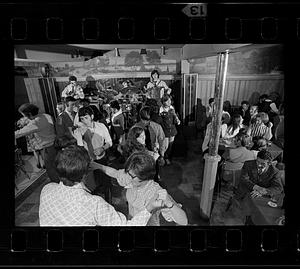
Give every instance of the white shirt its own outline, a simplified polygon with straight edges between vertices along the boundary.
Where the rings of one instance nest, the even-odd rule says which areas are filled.
[[[172,90],[167,85],[164,81],[158,79],[156,82],[152,81],[151,81],[148,83],[146,88],[148,89],[152,88],[156,86],[156,87],[160,87],[162,88],[160,92],[160,98],[162,97],[164,93],[164,89],[167,90],[167,94],[170,94]]]
[[[97,122],[93,122],[93,127],[81,127],[77,129],[74,133],[74,137],[75,136],[77,140],[77,144],[81,146],[82,144],[88,151],[88,148],[86,142],[82,140],[82,136],[85,132],[87,128],[89,128],[93,134],[92,142],[94,149],[101,147],[107,144],[108,144],[110,148],[112,145],[112,141],[111,137],[107,128],[103,123]],[[105,156],[105,150],[102,155],[96,156],[97,161]]]
[[[131,220],[127,221],[126,217],[121,213],[116,211],[113,206],[107,203],[101,196],[91,195],[85,187],[83,183],[79,183],[73,186],[65,186],[61,181],[59,184],[55,183],[50,183],[44,186],[41,192],[40,199],[39,216],[40,226],[97,226],[95,225],[104,226],[145,226],[151,215],[145,208]]]

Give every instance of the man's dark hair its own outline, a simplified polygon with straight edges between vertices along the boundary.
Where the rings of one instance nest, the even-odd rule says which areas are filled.
[[[69,81],[77,81],[77,80],[76,76],[70,76],[69,79]]]
[[[86,98],[82,99],[80,99],[79,102],[79,104],[83,104],[81,105],[86,106],[90,105],[90,100]]]
[[[164,94],[161,99],[162,104],[163,103],[167,101],[171,98],[169,94]]]
[[[90,158],[86,148],[75,145],[71,145],[58,152],[58,153],[55,159],[55,166],[61,181],[66,185],[70,186],[74,185],[74,182],[81,182],[84,176],[88,173],[88,169],[90,162]]]
[[[241,102],[241,106],[242,105],[244,104],[249,105],[249,102],[245,100]]]
[[[259,158],[263,160],[268,160],[270,163],[272,160],[272,156],[270,152],[266,150],[261,150],[263,151],[259,151],[257,155],[257,158]]]
[[[19,113],[24,114],[26,117],[35,116],[38,114],[39,110],[39,109],[36,105],[29,103],[24,103],[26,104],[22,104],[18,109]]]
[[[127,171],[132,170],[139,179],[143,181],[145,180],[149,180],[153,179],[156,173],[156,164],[154,158],[151,156],[146,152],[136,152],[132,154],[131,154],[125,163],[125,171]]]
[[[209,98],[209,103],[210,105],[213,101],[214,103],[214,98]]]
[[[142,107],[139,113],[141,119],[144,120],[150,120],[151,116],[150,118],[151,114],[151,110],[149,106],[145,106],[143,107]]]
[[[158,70],[153,70],[151,73],[151,77],[155,74],[157,74],[159,78],[159,74]]]
[[[67,96],[65,99],[65,103],[67,106],[69,102],[76,102],[76,99],[75,98],[71,96]]]
[[[89,115],[91,116],[94,115],[93,109],[89,106],[85,107],[83,107],[79,109],[78,114],[79,118],[84,116]]]
[[[120,108],[119,102],[116,100],[114,100],[110,102],[110,107],[115,109],[119,110]]]

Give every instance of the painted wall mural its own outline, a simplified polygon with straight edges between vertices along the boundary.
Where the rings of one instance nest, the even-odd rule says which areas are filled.
[[[283,73],[283,46],[279,45],[278,46],[268,47],[269,48],[253,49],[248,51],[242,52],[233,53],[229,55],[228,66],[228,74],[234,75],[251,74],[260,74],[279,73]],[[218,57],[215,56],[211,57],[195,59],[190,61],[190,73],[209,74],[215,74],[216,70],[217,58]]]
[[[102,56],[99,56],[84,62],[61,62],[51,63],[52,71],[52,75],[55,77],[67,77],[71,75],[74,75],[78,77],[84,77],[112,73],[149,72],[156,68],[161,74],[180,74],[180,61],[175,59],[170,59],[165,56],[161,56],[157,50],[148,50],[146,55],[141,55],[138,50],[129,50],[119,57],[115,57],[112,53],[108,53]]]

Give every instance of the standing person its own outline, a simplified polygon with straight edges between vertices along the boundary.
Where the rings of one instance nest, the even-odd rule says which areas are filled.
[[[90,105],[90,103],[89,99],[83,98],[85,99],[80,99],[78,103],[78,110],[80,109],[82,107],[91,107],[93,111],[94,115],[94,121],[99,122],[102,116],[98,108],[94,105]],[[74,119],[74,126],[80,125],[79,116],[78,117],[78,112],[77,110],[77,112]]]
[[[169,95],[165,93],[161,99],[162,107],[161,105],[160,109],[159,113],[162,118],[162,126],[165,136],[165,145],[166,149],[164,157],[165,157],[165,161],[167,165],[171,164],[171,160],[170,162],[171,156],[172,146],[174,142],[175,137],[177,133],[176,124],[179,125],[180,121],[176,114],[174,107],[171,104],[171,99]]]
[[[165,135],[161,125],[155,122],[150,120],[150,107],[146,106],[144,106],[140,111],[140,121],[133,126],[135,126],[143,128],[145,132],[146,140],[146,148],[151,151],[156,152],[158,152],[160,156],[158,159],[158,164],[162,167],[165,163],[164,159],[165,149]]]
[[[55,124],[57,136],[55,144],[59,149],[60,145],[60,140],[70,140],[70,141],[75,139],[73,135],[73,130],[75,114],[74,109],[75,104],[76,100],[73,96],[67,96],[65,100],[65,110],[59,114],[56,120],[56,124]]]
[[[147,85],[146,89],[149,96],[149,98],[153,98],[157,100],[160,104],[160,100],[165,93],[170,94],[171,94],[171,88],[169,88],[165,82],[159,79],[159,73],[156,69],[151,72],[150,81]]]
[[[33,133],[26,136],[27,148],[28,152],[33,152],[35,159],[36,157],[37,165],[36,163],[37,168],[42,169],[40,168],[45,168],[43,157],[43,152],[42,154],[43,148],[41,141],[42,142],[40,138]],[[26,117],[22,117],[22,118],[18,120],[17,124],[18,128],[22,128],[28,124],[29,124],[30,120]]]
[[[209,101],[208,106],[207,104],[206,109],[207,125],[210,121],[211,122],[213,114],[214,106],[214,98],[210,98]]]
[[[205,106],[202,105],[202,100],[199,98],[197,98],[196,113],[196,135],[197,137],[199,132],[200,134],[201,139],[203,139],[205,134],[205,130],[207,118],[206,115],[206,110]]]
[[[247,126],[251,125],[250,124],[251,114],[250,116],[249,102],[244,100],[244,101],[241,102],[241,108],[240,106],[239,111],[243,119],[243,124]]]
[[[144,129],[140,127],[133,127],[128,131],[128,136],[125,142],[121,145],[120,145],[119,149],[124,159],[127,160],[132,153],[137,152],[142,152],[140,151],[146,152],[150,155],[155,159],[155,161],[158,159],[159,155],[157,152],[150,151],[146,148],[145,143],[146,145],[146,138]]]
[[[57,103],[56,109],[58,117],[59,115],[60,117],[61,113],[63,113],[65,109],[65,105],[64,102],[61,102]]]
[[[31,121],[28,124],[19,130],[15,131],[15,138],[17,138],[31,134],[35,134],[36,137],[41,141],[42,153],[46,171],[51,181],[58,182],[59,180],[57,173],[54,166],[54,161],[56,154],[56,150],[54,147],[54,143],[56,135],[55,134],[54,122],[51,116],[45,113],[39,113],[39,109],[36,105],[29,103],[25,103],[19,107],[18,111],[22,114],[22,116],[27,118]]]
[[[116,100],[114,100],[110,102],[110,106],[112,110],[111,125],[111,133],[113,138],[114,144],[121,144],[125,139],[125,121],[124,116],[122,112],[122,108],[120,106],[118,101]]]
[[[160,215],[168,222],[174,222],[180,225],[187,225],[188,223],[187,217],[181,205],[175,202],[173,198],[168,194],[166,190],[162,189],[160,185],[153,180],[155,173],[155,161],[147,152],[135,152],[127,160],[125,164],[125,169],[117,170],[113,168],[101,165],[98,166],[102,171],[111,177],[116,178],[119,184],[127,189],[126,194],[126,198],[128,202],[129,212],[129,217],[134,217],[142,211],[145,205],[149,203],[153,198],[158,196],[158,199],[163,199],[163,208],[155,212],[152,216],[147,225],[148,226],[160,226]]]
[[[81,139],[77,136],[79,145],[83,145],[88,151],[92,160],[99,163],[103,164],[107,164],[107,156],[106,152],[112,145],[112,140],[108,130],[104,124],[99,122],[96,122],[92,119],[94,118],[93,111],[90,107],[83,107],[79,109],[79,117],[84,126],[79,128],[78,129],[78,133],[82,135]],[[104,191],[106,201],[111,202],[111,185],[110,181],[107,176],[103,175],[98,170],[94,170],[94,176],[96,187],[90,186],[94,193],[97,193],[101,191]]]
[[[69,79],[69,83],[64,89],[61,94],[62,98],[66,98],[67,96],[71,96],[75,98],[76,99],[82,99],[85,97],[84,94],[83,90],[80,85],[77,84],[77,78],[74,76],[70,76]]]
[[[85,179],[88,173],[90,162],[89,154],[84,148],[77,146],[70,146],[59,152],[55,160],[55,165],[58,172],[60,183],[50,183],[44,186],[41,192],[40,198],[39,215],[40,226],[145,226],[151,216],[151,213],[156,209],[160,209],[167,202],[162,199],[158,200],[158,195],[149,200],[143,206],[139,212],[131,220],[127,220],[125,216],[121,213],[116,211],[113,206],[103,200],[101,197],[91,194],[85,183]]]

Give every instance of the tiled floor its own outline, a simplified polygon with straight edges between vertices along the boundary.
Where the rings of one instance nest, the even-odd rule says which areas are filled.
[[[221,193],[220,198],[216,201],[214,201],[214,206],[211,217],[210,222],[205,220],[200,217],[200,198],[202,186],[202,173],[203,169],[202,156],[201,154],[196,154],[194,151],[200,148],[201,142],[200,140],[192,140],[188,142],[188,153],[186,158],[174,158],[171,165],[163,167],[161,173],[161,184],[170,194],[176,201],[182,205],[186,212],[188,217],[188,221],[190,225],[223,225],[225,224],[221,217],[223,211],[230,196],[230,192],[226,190]],[[16,208],[16,226],[39,226],[38,214],[39,202],[39,197],[42,187],[49,182],[49,178],[45,177],[39,181],[41,184],[35,188],[31,194]],[[127,208],[124,196],[124,189],[120,187],[116,186],[113,189],[113,198],[112,202],[116,209],[126,214],[127,212]],[[235,220],[229,220],[229,223],[235,223]]]

